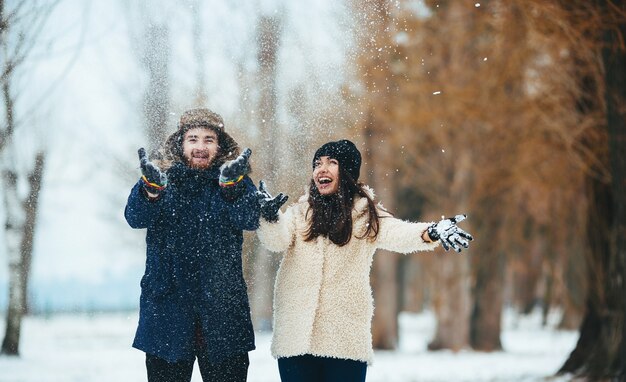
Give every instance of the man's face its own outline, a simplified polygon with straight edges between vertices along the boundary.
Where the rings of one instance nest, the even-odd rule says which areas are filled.
[[[189,167],[197,169],[208,169],[217,155],[219,148],[217,135],[212,129],[195,128],[187,131],[183,137],[183,155]]]

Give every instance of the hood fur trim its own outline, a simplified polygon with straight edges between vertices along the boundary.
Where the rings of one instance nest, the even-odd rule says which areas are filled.
[[[362,213],[368,207],[367,200],[362,197],[357,197],[354,202],[353,210],[358,213]],[[363,185],[363,189],[368,196],[373,200],[375,200],[375,191],[371,187],[367,185]],[[308,203],[309,195],[308,188],[303,195],[298,199],[298,203]],[[382,206],[379,202],[377,206],[382,208]]]

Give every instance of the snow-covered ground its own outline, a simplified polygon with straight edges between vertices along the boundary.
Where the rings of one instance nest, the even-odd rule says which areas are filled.
[[[541,327],[538,314],[520,318],[508,312],[505,316],[502,340],[505,351],[492,353],[483,353],[464,351],[455,354],[447,351],[431,352],[426,351],[426,345],[434,332],[434,316],[429,312],[421,314],[402,314],[400,318],[401,341],[398,351],[380,351],[376,353],[374,365],[368,369],[367,382],[418,381],[422,382],[447,381],[543,381],[552,376],[563,363],[575,345],[579,333],[569,331],[565,332]],[[86,382],[145,381],[144,354],[130,347],[137,320],[137,313],[117,313],[93,315],[59,315],[48,317],[26,317],[23,326],[21,357],[0,357],[0,382]],[[257,349],[250,354],[249,382],[279,381],[276,363],[269,352],[271,334],[267,333],[256,333]],[[192,381],[201,381],[197,366]],[[4,333],[4,321],[0,325],[0,333]],[[557,378],[550,381],[564,381],[568,378]]]

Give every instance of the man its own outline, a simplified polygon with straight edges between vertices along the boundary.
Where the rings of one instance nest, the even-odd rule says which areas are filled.
[[[148,160],[144,148],[138,149],[142,176],[130,193],[125,211],[125,218],[132,228],[146,229],[147,256],[145,273],[141,281],[140,316],[133,347],[146,352],[148,382],[165,382],[190,381],[196,357],[204,381],[246,381],[249,362],[248,352],[255,348],[246,285],[243,279],[241,257],[244,230],[255,230],[259,223],[259,209],[255,187],[247,175],[250,171],[249,158],[251,151],[247,148],[240,156],[237,143],[225,132],[222,117],[206,109],[192,109],[182,114],[177,130],[165,142],[162,159],[157,164]]]

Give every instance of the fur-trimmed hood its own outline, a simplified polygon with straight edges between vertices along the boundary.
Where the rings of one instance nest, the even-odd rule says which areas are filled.
[[[366,198],[358,196],[354,199],[353,212],[353,217],[362,215],[367,212],[368,207],[368,203]],[[371,187],[367,185],[363,185],[363,189],[368,196],[374,201],[376,201],[376,197],[375,192]],[[310,196],[308,190],[298,199],[297,203],[301,203],[308,206],[308,200]],[[387,213],[387,210],[383,206],[381,202],[377,202],[377,208],[381,211]]]
[[[227,161],[235,159],[240,153],[239,144],[226,132],[223,119],[220,115],[205,108],[198,108],[185,111],[181,116],[176,131],[171,134],[161,146],[152,159],[163,170],[169,169],[174,163],[179,162],[184,163],[185,159],[183,155],[183,141],[185,133],[191,129],[197,128],[208,129],[216,133],[219,144],[219,150],[217,155],[213,160],[213,166],[219,167]]]

